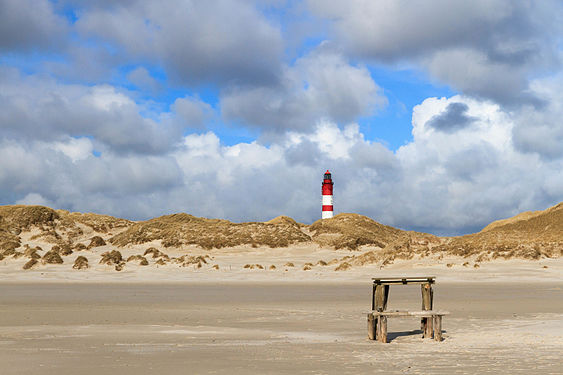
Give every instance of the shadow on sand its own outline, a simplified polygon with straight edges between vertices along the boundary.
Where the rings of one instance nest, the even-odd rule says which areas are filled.
[[[422,330],[412,330],[410,331],[389,332],[388,331],[387,338],[388,342],[391,342],[398,337],[420,335],[418,336],[422,337]],[[442,333],[446,333],[446,330],[442,330]]]

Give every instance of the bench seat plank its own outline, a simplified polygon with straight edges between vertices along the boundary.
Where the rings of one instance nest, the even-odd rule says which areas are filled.
[[[400,310],[392,310],[388,311],[372,311],[367,313],[375,316],[379,316],[398,317],[405,316],[426,317],[432,317],[436,315],[440,315],[441,316],[445,315],[449,315],[449,311],[433,310],[412,311]]]
[[[435,276],[423,276],[419,277],[401,277],[379,278],[372,278],[374,284],[382,285],[399,284],[424,284],[428,283],[433,284],[436,278]]]

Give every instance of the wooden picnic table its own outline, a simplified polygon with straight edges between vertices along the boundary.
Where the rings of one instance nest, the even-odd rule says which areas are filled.
[[[449,312],[433,310],[433,291],[432,286],[435,282],[436,276],[422,276],[420,277],[403,277],[381,278],[372,278],[373,282],[372,295],[372,310],[368,315],[368,337],[372,340],[377,339],[382,342],[387,342],[387,317],[404,317],[413,316],[421,318],[421,329],[423,333],[423,338],[433,338],[438,341],[442,340],[441,331],[441,320],[443,315],[447,315]],[[387,307],[390,285],[409,285],[412,284],[421,284],[422,311],[387,311]]]

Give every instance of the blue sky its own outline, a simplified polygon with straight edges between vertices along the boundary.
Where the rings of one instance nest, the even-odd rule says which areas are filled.
[[[388,225],[440,234],[456,234],[477,231],[489,222],[524,210],[544,209],[563,200],[563,127],[561,123],[563,78],[561,66],[562,6],[558,1],[524,3],[501,0],[472,2],[458,1],[214,0],[206,1],[174,0],[159,4],[146,0],[132,0],[125,2],[58,0],[0,0],[0,200],[0,204],[42,204],[70,210],[99,212],[138,220],[178,211],[239,221],[266,220],[284,213],[308,224],[320,218],[320,180],[325,169],[332,169],[335,182],[335,211],[362,213]]]

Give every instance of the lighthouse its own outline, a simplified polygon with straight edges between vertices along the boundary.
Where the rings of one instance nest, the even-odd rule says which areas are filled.
[[[333,217],[333,184],[331,176],[331,173],[327,170],[325,174],[324,173],[324,178],[322,184],[322,219],[327,219]]]

